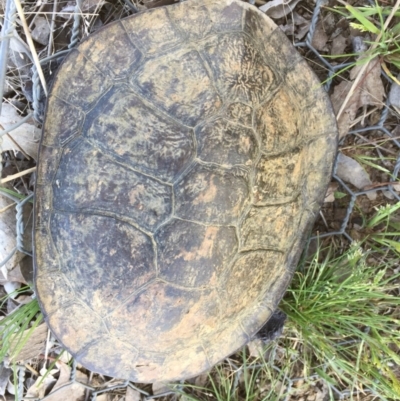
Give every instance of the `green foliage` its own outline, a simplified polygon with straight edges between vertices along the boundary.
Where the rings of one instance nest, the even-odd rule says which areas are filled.
[[[35,329],[42,321],[43,319],[37,300],[35,299],[26,304],[22,305],[0,321],[0,361],[4,360],[7,355],[13,361],[14,361],[27,342]],[[12,295],[10,294],[2,299],[3,303]],[[17,291],[19,292],[26,291],[27,287],[25,287]]]
[[[282,369],[273,369],[261,354],[259,358],[250,357],[244,348],[238,356],[242,359],[238,362],[238,366],[224,362],[214,368],[208,375],[208,380],[204,387],[186,384],[184,385],[183,400],[200,401],[212,400],[223,401],[280,401],[288,389],[284,384],[288,372],[286,368]],[[271,344],[264,349],[271,349],[273,344]]]
[[[26,196],[22,195],[17,192],[6,188],[0,187],[0,193],[3,193],[11,195],[16,198],[20,199],[21,200],[25,199]],[[32,199],[28,201],[31,203],[33,203],[33,199]]]
[[[340,0],[338,1],[345,5],[332,9],[354,22],[349,23],[352,27],[361,31],[370,33],[375,39],[371,41],[365,42],[371,45],[369,49],[354,63],[346,67],[347,70],[353,66],[363,64],[377,58],[380,60],[382,67],[389,76],[395,81],[400,84],[390,70],[387,64],[400,69],[400,47],[399,43],[400,35],[400,22],[397,21],[400,13],[397,8],[382,5],[375,1],[375,5],[371,6],[355,7]],[[340,74],[345,71],[343,69],[336,74]],[[343,57],[344,55],[338,56],[329,56],[332,57]]]
[[[398,289],[399,275],[392,272],[390,263],[372,267],[367,261],[368,256],[358,244],[353,244],[349,251],[339,257],[333,258],[330,249],[324,251],[326,254],[321,262],[321,249],[303,270],[296,273],[291,286],[281,306],[289,318],[289,327],[303,345],[305,363],[311,369],[317,366],[319,374],[325,373],[326,378],[352,390],[362,391],[366,388],[375,391],[384,398],[400,399],[400,383],[391,368],[393,363],[400,364],[400,357],[393,349],[400,346],[399,320],[392,312],[400,306],[400,298],[396,296],[394,291]]]
[[[396,203],[398,204],[382,206],[376,209],[376,214],[371,218],[365,221],[365,228],[367,232],[366,242],[376,253],[392,253],[399,257],[400,257],[400,244],[399,240],[400,236],[400,202]]]
[[[335,199],[341,199],[347,196],[347,194],[339,191],[335,191],[334,194]]]
[[[353,158],[358,161],[361,165],[370,167],[377,170],[392,176],[392,178],[396,178],[391,172],[390,170],[377,163],[382,162],[382,159],[378,157],[354,154]],[[396,162],[396,158],[385,158],[384,160],[387,162],[391,162],[395,163]]]

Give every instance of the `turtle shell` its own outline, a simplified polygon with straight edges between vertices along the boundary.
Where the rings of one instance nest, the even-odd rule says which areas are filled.
[[[95,372],[139,382],[168,381],[195,376],[237,350],[253,336],[274,312],[290,281],[307,234],[319,210],[330,178],[337,142],[337,128],[329,100],[312,71],[276,25],[253,6],[237,0],[192,0],[134,15],[101,28],[69,53],[56,75],[48,100],[37,174],[35,213],[35,281],[37,294],[45,319],[56,337],[79,362]]]

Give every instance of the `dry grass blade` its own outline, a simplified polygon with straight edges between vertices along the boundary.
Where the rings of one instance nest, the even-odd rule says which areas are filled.
[[[18,173],[8,176],[5,178],[0,180],[0,184],[3,184],[7,182],[11,181],[15,179],[31,173],[35,171],[36,171],[36,167],[33,167],[31,168]]]
[[[35,66],[38,72],[39,77],[45,94],[47,97],[47,88],[45,79],[35,47],[32,38],[29,28],[27,24],[23,9],[21,5],[20,0],[14,0],[19,16],[21,20],[22,24],[28,43],[29,47],[31,51]]]
[[[57,10],[58,2],[59,1],[55,0],[53,6],[53,10],[51,18],[50,29],[50,33],[48,47],[47,56],[50,57],[52,53],[54,36],[54,31],[56,14]]]

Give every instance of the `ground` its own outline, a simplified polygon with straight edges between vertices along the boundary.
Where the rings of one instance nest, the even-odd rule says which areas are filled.
[[[257,340],[207,373],[177,386],[161,384],[138,386],[95,374],[78,365],[70,367],[71,360],[39,320],[39,312],[29,285],[32,281],[31,257],[18,252],[0,272],[0,296],[7,296],[2,308],[3,323],[0,327],[3,340],[0,356],[0,394],[7,400],[29,396],[41,399],[79,401],[85,399],[133,401],[153,393],[163,400],[299,400],[319,401],[331,399],[395,399],[400,392],[398,351],[400,347],[398,332],[400,303],[398,290],[400,218],[400,185],[398,175],[400,166],[399,119],[396,85],[382,70],[387,64],[394,77],[398,74],[395,64],[389,64],[387,54],[350,66],[364,56],[348,56],[365,50],[380,35],[361,31],[350,25],[350,20],[331,8],[339,3],[314,4],[311,0],[291,1],[285,7],[278,1],[268,2],[256,0],[255,4],[268,14],[286,34],[326,86],[336,113],[340,132],[339,159],[325,200],[297,274],[280,307],[289,315],[282,336],[264,346]],[[33,112],[36,119],[28,117],[18,129],[2,137],[1,192],[11,194],[13,200],[0,195],[0,263],[16,246],[14,201],[33,193],[35,161],[45,99],[43,90],[37,93],[38,83],[41,79],[51,83],[59,58],[45,64],[43,77],[32,76],[31,65],[33,51],[25,31],[22,15],[15,16],[16,27],[10,44],[0,120],[0,130],[18,122]],[[125,17],[136,11],[171,4],[173,0],[144,1],[133,5],[122,1],[84,0],[81,5],[81,18],[73,29],[76,2],[24,2],[23,7],[27,27],[40,60],[59,53],[78,40],[108,23]],[[14,324],[23,332],[31,327],[33,334],[19,353],[8,336]],[[25,227],[24,248],[30,250],[30,203],[24,209]],[[349,365],[355,366],[354,377],[349,379]],[[337,321],[325,322],[330,311]],[[356,315],[363,315],[365,320],[350,321]],[[375,354],[374,344],[382,349],[381,355]],[[87,383],[92,390],[83,388],[78,382]],[[357,309],[360,300],[366,305],[365,309]],[[340,315],[349,317],[341,326]],[[337,367],[329,362],[336,358],[339,362]],[[0,6],[4,11],[6,0],[1,0]],[[365,275],[367,268],[374,271],[372,275]],[[399,22],[396,14],[391,27]],[[353,314],[345,312],[350,304]],[[378,17],[370,19],[379,25]],[[364,5],[351,1],[354,6]]]

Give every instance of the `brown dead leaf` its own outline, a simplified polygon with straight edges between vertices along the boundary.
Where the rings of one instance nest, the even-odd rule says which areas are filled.
[[[330,183],[325,196],[324,203],[330,203],[335,201],[335,192],[338,189],[339,185],[337,182],[332,182]]]
[[[324,50],[325,47],[328,40],[328,37],[325,31],[323,21],[319,21],[316,26],[311,45],[316,49],[320,51]]]
[[[59,370],[60,374],[56,384],[53,389],[53,391],[62,386],[70,381],[71,372],[71,368],[66,364],[62,362],[58,361],[56,365]]]
[[[333,39],[332,40],[331,55],[343,55],[346,47],[347,45],[347,40],[344,36],[340,34]]]
[[[32,258],[29,256],[24,256],[15,267],[11,270],[4,269],[0,270],[0,285],[3,285],[8,282],[16,282],[25,284],[32,283],[33,279],[33,271]]]
[[[16,291],[21,287],[21,284],[19,282],[7,281],[4,285],[4,289],[11,299],[14,299],[18,295]]]
[[[152,389],[153,395],[157,395],[162,394],[162,393],[171,391],[171,389],[168,383],[162,382],[154,382],[152,385]]]
[[[301,39],[308,33],[310,24],[310,20],[305,19],[303,16],[293,11],[292,15],[292,19],[289,19],[285,25],[279,25],[280,29],[287,35],[293,36],[299,40]]]
[[[70,382],[71,368],[65,364],[61,362],[57,362],[57,366],[60,371],[60,375],[56,383],[50,393],[46,398],[46,401],[83,401],[85,396],[85,387],[78,383],[80,382],[85,383],[87,382],[87,376],[83,373],[78,370],[76,372],[76,382]]]
[[[296,25],[295,39],[300,40],[308,33],[310,24],[311,24],[311,20],[305,18],[301,15],[296,12],[293,12],[293,20],[295,27]]]
[[[335,29],[336,23],[333,13],[327,13],[323,18],[319,19],[315,29],[312,41],[312,46],[316,49],[320,51],[326,50],[326,45],[330,36]]]
[[[140,392],[128,386],[127,389],[125,399],[125,401],[141,401],[141,396]]]
[[[328,386],[325,381],[322,381],[321,386],[321,388],[320,388],[316,386],[314,388],[316,392],[316,396],[315,401],[323,401],[329,397],[329,390]]]
[[[209,379],[209,373],[207,372],[196,377],[194,383],[196,387],[205,387]]]
[[[285,35],[289,36],[293,36],[295,31],[295,27],[294,27],[293,23],[290,23],[293,21],[289,21],[289,23],[285,25],[279,25],[279,27],[285,34]]]
[[[40,135],[40,130],[30,123],[24,123],[3,137],[2,151],[13,150],[18,150],[36,159],[38,151]],[[13,106],[7,103],[3,103],[0,119],[0,125],[5,129],[19,122],[22,118],[17,112]]]
[[[56,380],[53,375],[54,374],[58,371],[56,371],[52,374],[48,374],[44,379],[42,375],[38,377],[34,384],[30,387],[29,388],[25,396],[26,397],[43,398],[48,389],[52,386],[57,382],[57,378]]]
[[[383,108],[383,101],[385,92],[381,78],[381,71],[380,64],[378,59],[374,59],[369,62],[360,80],[358,85],[354,90],[345,108],[338,121],[340,138],[344,137],[348,132],[352,123],[356,116],[359,109],[365,106],[375,106],[379,108]],[[363,65],[353,67],[350,73],[350,81],[343,81],[334,88],[334,92],[331,96],[332,104],[336,115],[340,109],[352,87],[354,81],[358,75]]]
[[[39,354],[43,353],[45,349],[45,345],[48,331],[47,325],[44,323],[34,329],[30,336],[28,340],[22,349],[17,355],[13,355],[14,349],[17,345],[15,342],[11,344],[10,351],[10,355],[12,355],[11,362],[25,362],[31,359],[39,356]],[[24,332],[23,339],[27,333],[28,335],[29,329]]]
[[[0,285],[4,285],[9,282],[24,283],[24,279],[23,277],[18,263],[9,273],[7,270],[8,269],[4,269],[6,274],[5,275],[1,269],[0,271]]]
[[[266,13],[270,17],[274,19],[278,19],[283,17],[290,13],[295,7],[300,0],[289,0],[287,1],[283,0],[273,0],[268,2],[259,8],[259,10]]]
[[[256,358],[258,358],[264,354],[265,348],[264,344],[263,344],[262,340],[257,338],[251,341],[247,344],[249,351],[250,356]]]

